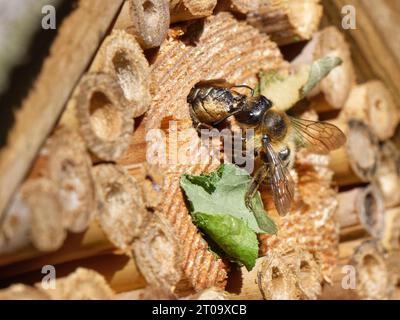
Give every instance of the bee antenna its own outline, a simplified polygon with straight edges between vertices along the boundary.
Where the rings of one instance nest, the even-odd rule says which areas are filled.
[[[250,86],[244,85],[234,85],[233,88],[246,88],[250,90],[251,91],[251,95],[254,96],[254,88],[253,90]]]

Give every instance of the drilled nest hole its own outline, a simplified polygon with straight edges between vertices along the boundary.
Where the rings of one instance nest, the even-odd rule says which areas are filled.
[[[117,75],[118,81],[125,95],[128,100],[138,100],[142,97],[139,96],[141,91],[140,88],[137,88],[140,82],[136,74],[134,64],[129,57],[125,50],[119,49],[113,57],[112,62]]]
[[[372,192],[368,192],[365,196],[364,203],[365,201],[364,207],[366,211],[367,225],[375,227],[378,223],[377,210],[378,212],[378,205],[377,200]]]
[[[142,7],[143,9],[144,19],[147,25],[151,26],[155,26],[158,24],[159,18],[159,14],[156,6],[153,1],[147,0],[143,2]]]
[[[101,139],[105,141],[114,141],[120,136],[122,128],[123,122],[123,116],[122,112],[115,107],[104,93],[100,92],[94,92],[90,100],[90,109],[89,107],[91,127],[94,133]]]

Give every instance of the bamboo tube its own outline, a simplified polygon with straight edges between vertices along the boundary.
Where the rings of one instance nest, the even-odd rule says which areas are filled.
[[[160,46],[164,40],[166,38],[170,22],[169,4],[167,0],[126,0],[123,6],[120,14],[114,26],[114,29],[124,29],[128,32],[134,35],[140,44],[145,49],[152,48]]]
[[[186,279],[182,267],[182,262],[180,254],[180,245],[174,233],[172,225],[165,219],[155,214],[151,220],[143,229],[139,238],[133,243],[133,251],[138,267],[149,285],[163,292],[167,295],[172,297],[176,295],[184,295],[193,291]]]
[[[350,91],[355,84],[355,73],[351,58],[349,46],[345,41],[344,37],[336,27],[330,26],[314,34],[312,39],[298,56],[292,62],[293,66],[310,63],[314,60],[327,56],[334,56],[338,57],[342,60],[342,64],[330,72],[328,76],[319,83],[311,92],[309,96],[320,94],[320,98],[314,101],[312,107],[317,111],[327,111],[333,109],[339,109],[343,107],[349,95]]]
[[[116,253],[110,253],[102,254],[91,257],[76,260],[54,265],[56,272],[57,279],[65,277],[74,272],[79,268],[83,268],[92,270],[103,276],[108,285],[114,292],[119,293],[144,288],[147,284],[139,271],[133,258],[124,254]],[[41,272],[41,266],[39,269],[16,275],[1,280],[1,284],[2,286],[17,282],[21,282],[25,284],[33,284],[41,281],[44,276]]]
[[[8,128],[7,133],[7,143],[0,151],[0,216],[2,216],[12,196],[25,177],[45,140],[53,129],[78,81],[86,69],[110,25],[121,8],[123,0],[106,1],[100,0],[86,0],[80,5],[75,7],[70,3],[67,8],[73,9],[57,27],[57,32],[45,30],[43,32],[48,34],[50,40],[52,32],[55,37],[47,51],[44,47],[39,54],[44,59],[35,59],[32,70],[37,70],[36,78],[31,74],[28,78],[36,79],[34,85],[25,92],[18,90],[20,94],[16,96],[9,96],[2,100],[2,120],[5,115],[16,121],[5,121],[9,124],[2,123],[2,129]],[[17,79],[15,88],[19,87],[18,80],[27,83],[26,75],[21,71],[21,76]],[[13,39],[9,35],[1,38]],[[16,110],[13,116],[10,110]],[[28,16],[33,17],[33,11]],[[13,31],[22,31],[18,28]],[[20,23],[26,23],[22,19]],[[13,128],[8,127],[13,124]]]
[[[9,207],[7,208],[0,226],[0,255],[3,256],[16,251],[30,244],[31,242],[30,231],[31,213],[29,208],[22,199],[20,192],[17,192],[14,196]]]
[[[22,198],[30,213],[30,236],[33,244],[39,251],[54,251],[61,247],[66,236],[66,232],[62,222],[63,212],[63,208],[58,196],[58,190],[56,185],[51,181],[45,178],[37,178],[39,179],[29,180],[23,184],[21,191]]]
[[[296,247],[294,249],[272,250],[268,252],[266,256],[258,259],[254,268],[250,272],[243,268],[237,270],[238,274],[234,274],[228,284],[228,291],[232,292],[229,297],[232,299],[253,299],[257,300],[264,299],[270,300],[291,299],[316,299],[320,293],[321,289],[322,278],[320,266],[314,256],[306,250]]]
[[[390,252],[393,251],[400,250],[400,207],[390,209],[386,210],[385,216],[384,217],[385,221],[384,226],[385,227],[380,238],[380,242],[385,249]]]
[[[151,91],[153,98],[150,108],[143,120],[147,145],[148,155],[164,146],[169,149],[169,144],[163,144],[171,134],[185,131],[180,122],[175,131],[174,127],[166,133],[161,127],[163,120],[170,117],[189,124],[189,137],[195,146],[200,140],[192,126],[187,100],[187,96],[194,85],[202,79],[224,78],[231,82],[248,84],[254,86],[257,81],[256,74],[260,68],[266,69],[286,67],[277,46],[253,28],[242,22],[238,22],[229,13],[221,12],[216,15],[205,18],[201,34],[196,39],[196,45],[186,43],[187,38],[193,35],[189,29],[183,36],[176,37],[184,31],[177,26],[160,48],[152,65],[151,80]],[[223,260],[217,260],[213,254],[207,250],[208,246],[192,222],[187,210],[179,185],[179,177],[184,173],[196,174],[212,170],[219,165],[209,157],[210,151],[195,150],[186,163],[180,163],[173,157],[165,161],[148,158],[148,162],[162,179],[159,192],[161,201],[155,211],[170,221],[174,227],[174,232],[182,247],[180,254],[185,275],[197,292],[210,286],[224,287],[227,274]],[[177,155],[187,154],[187,137],[178,147]],[[152,138],[150,134],[161,131],[166,139]],[[125,161],[125,166],[130,166],[129,161]],[[137,158],[135,155],[132,166]]]
[[[388,299],[393,295],[394,287],[393,279],[384,256],[382,249],[376,241],[361,239],[345,242],[340,244],[340,256],[339,263],[335,271],[332,286],[325,286],[322,293],[321,299]]]
[[[118,248],[126,250],[130,247],[132,243],[140,234],[148,219],[148,214],[145,208],[140,189],[137,185],[136,180],[120,167],[112,164],[99,164],[92,169],[95,183],[99,210],[98,219],[100,224],[108,239]]]
[[[259,6],[258,10],[251,12],[247,15],[247,21],[260,30],[270,35],[272,40],[280,45],[306,40],[310,39],[312,35],[318,28],[322,15],[322,7],[319,0],[302,0],[298,1],[276,0],[261,0]]]
[[[373,184],[366,187],[355,188],[349,191],[338,193],[338,199],[339,205],[336,213],[341,228],[340,233],[341,241],[346,241],[353,238],[364,235],[366,232],[372,236],[378,238],[382,235],[384,228],[385,212],[383,200],[381,192]]]
[[[125,98],[128,100],[129,106],[133,111],[133,117],[138,117],[147,111],[151,99],[148,80],[149,74],[149,65],[139,45],[133,36],[122,30],[114,30],[103,42],[92,64],[90,70],[94,72],[103,72],[111,74],[118,79],[118,82],[124,93]]]
[[[97,157],[103,160],[111,161],[117,159],[124,152],[128,145],[133,126],[132,109],[128,107],[128,103],[125,98],[123,92],[115,78],[107,74],[101,73],[89,73],[83,77],[76,95],[76,113],[79,124],[79,128],[89,150]],[[73,104],[62,121],[68,121],[69,115],[74,111]],[[74,117],[75,113],[71,116]]]
[[[115,249],[95,220],[85,232],[78,234],[69,234],[62,247],[56,251],[45,254],[31,246],[25,247],[21,250],[11,252],[0,256],[0,278],[3,279],[40,269],[44,265],[50,264],[53,265],[60,264],[69,261],[73,261],[105,253]]]
[[[391,281],[392,279],[381,251],[375,242],[371,241],[367,242],[364,242],[359,246],[355,250],[352,257],[352,263],[356,266],[358,278],[358,288],[357,290],[360,296],[369,299],[388,299],[392,294],[394,289],[394,285]]]
[[[5,289],[0,290],[0,300],[49,300],[50,298],[47,294],[35,288],[26,285],[20,284],[15,284]]]
[[[217,4],[217,0],[169,0],[170,19],[172,23],[179,21],[183,21],[187,20],[196,19],[212,15],[214,9]]]
[[[365,123],[355,119],[351,119],[348,123],[347,134],[347,143],[346,147],[332,152],[331,157],[330,167],[335,173],[335,181],[340,185],[346,185],[355,183],[372,181],[379,165],[379,142],[377,137],[372,133],[370,129]],[[354,176],[355,174],[358,179],[357,180]]]
[[[380,148],[380,158],[376,173],[374,178],[374,182],[381,191],[383,195],[384,202],[386,207],[392,207],[396,206],[400,204],[400,152],[397,148],[394,143],[389,140],[383,143]]]
[[[53,300],[104,300],[108,300],[114,298],[115,294],[101,275],[94,271],[88,269],[80,268],[66,277],[56,280],[56,287],[54,288],[44,289],[40,282],[35,285],[38,289],[47,294]]]
[[[49,139],[36,160],[30,172],[28,179],[32,179],[43,176],[51,180],[57,187],[59,191],[59,198],[63,208],[63,217],[62,222],[66,229],[73,232],[81,232],[85,230],[91,222],[95,212],[94,189],[93,182],[90,170],[90,159],[86,151],[85,143],[77,131],[61,127],[55,131]]]
[[[347,119],[359,119],[365,122],[370,127],[372,132],[381,140],[385,140],[391,137],[394,133],[400,117],[400,114],[392,96],[385,86],[381,81],[373,80],[360,85],[354,86],[350,93],[342,111],[341,116]]]
[[[81,232],[88,227],[95,212],[94,189],[89,164],[90,160],[86,152],[84,142],[77,132],[64,128],[58,131],[49,139],[36,160],[25,184],[33,183],[36,179],[44,177],[54,185],[52,195],[56,198],[49,200],[53,203],[58,202],[57,207],[61,215],[61,221],[56,221],[62,239],[65,235],[64,227],[71,232]],[[31,211],[37,209],[28,208],[18,193],[7,211],[0,229],[0,254],[9,253],[29,245],[31,236]],[[47,223],[46,219],[36,221],[36,223]],[[35,195],[40,191],[33,190]],[[56,248],[60,247],[56,240]]]

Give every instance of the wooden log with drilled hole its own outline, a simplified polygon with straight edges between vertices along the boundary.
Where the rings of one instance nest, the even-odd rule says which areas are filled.
[[[187,131],[186,138],[179,142],[176,155],[187,154],[188,137],[198,145],[200,141],[192,125],[186,100],[191,88],[200,80],[218,78],[224,78],[235,83],[243,83],[254,86],[257,80],[256,75],[260,68],[268,70],[287,66],[275,44],[255,29],[242,22],[236,21],[230,14],[223,12],[194,24],[186,31],[178,26],[173,30],[156,55],[152,67],[151,76],[151,92],[153,96],[150,108],[142,121],[145,129],[143,135],[146,140],[140,143],[147,143],[147,155],[144,149],[141,155],[133,155],[131,160],[124,155],[124,167],[133,168],[137,159],[146,159],[156,175],[162,178],[159,184],[159,198],[163,200],[155,208],[156,212],[170,221],[174,227],[174,233],[182,248],[179,253],[184,274],[188,281],[188,286],[198,291],[211,286],[223,287],[227,276],[226,266],[207,249],[207,244],[191,221],[179,185],[179,178],[182,173],[196,174],[217,168],[218,164],[207,153],[205,157],[197,150],[187,158],[190,162],[178,163],[173,157],[164,159],[151,156],[164,146],[168,150],[173,150],[172,145],[164,145],[170,135]],[[160,130],[163,121],[169,117],[182,120],[176,128],[169,128],[168,123],[166,129]],[[187,122],[187,127],[179,126],[181,122]],[[160,139],[160,135],[164,135],[164,139]],[[220,49],[215,50],[217,44]]]
[[[304,299],[316,299],[321,291],[322,275],[319,262],[311,252],[304,248],[294,247],[296,248],[290,248],[268,251],[265,257],[258,258],[256,265],[250,272],[243,268],[232,271],[227,290],[231,292],[229,296],[230,299],[245,299],[258,300],[262,299],[273,300],[287,299],[291,300]]]
[[[322,15],[322,7],[319,0],[301,0],[297,1],[277,0],[260,0],[258,10],[250,10],[247,15],[247,21],[252,25],[261,31],[269,34],[272,40],[280,45],[306,40],[310,39],[312,35],[318,28]]]
[[[394,207],[400,205],[400,151],[392,141],[388,140],[380,146],[380,158],[378,167],[374,178],[374,182],[381,191],[383,196],[384,202],[386,207]]]
[[[303,50],[292,62],[293,66],[304,64],[308,64],[314,60],[327,56],[337,56],[342,60],[342,64],[330,72],[328,76],[324,79],[310,92],[309,97],[316,96],[312,101],[311,105],[316,111],[321,112],[342,108],[345,103],[352,88],[355,84],[355,74],[353,65],[350,54],[350,49],[341,32],[335,27],[331,26],[323,29],[313,35],[312,40],[305,46]]]
[[[135,36],[137,40],[144,49],[153,48],[161,45],[167,35],[170,22],[170,17],[169,4],[168,0],[126,0],[114,26],[115,29],[122,29]]]
[[[196,19],[212,15],[214,9],[217,4],[217,0],[169,0],[169,4],[170,16],[171,23],[176,23],[174,22]]]
[[[338,185],[348,185],[357,184],[361,182],[368,182],[372,181],[376,174],[376,171],[379,165],[380,155],[379,140],[371,131],[368,125],[359,120],[351,119],[342,127],[347,137],[347,141],[346,146],[332,152],[331,155],[330,167],[334,173],[334,179]]]
[[[346,120],[351,119],[359,119],[366,123],[374,134],[382,141],[391,137],[394,133],[400,118],[400,112],[391,94],[381,81],[374,80],[353,87],[351,91],[340,115],[342,117]]]
[[[377,238],[381,237],[383,233],[385,222],[384,222],[386,213],[385,211],[383,198],[380,190],[373,185],[369,185],[366,187],[360,187],[338,193],[338,200],[339,204],[336,215],[340,225],[340,237],[341,241],[346,241],[364,236],[367,234]]]
[[[57,30],[57,36],[50,49],[51,54],[45,60],[36,79],[35,85],[25,98],[16,100],[21,101],[20,105],[8,106],[18,111],[15,116],[15,126],[8,132],[7,144],[0,152],[1,157],[0,168],[0,215],[2,215],[13,194],[31,166],[36,154],[55,124],[60,115],[65,104],[82,74],[86,68],[122,4],[122,0],[111,1],[93,0],[81,1],[76,9],[67,17],[63,21]]]
[[[378,242],[374,240],[367,240],[365,238],[341,243],[339,247],[339,258],[337,266],[335,269],[332,284],[326,284],[323,289],[320,299],[388,299],[393,296],[394,288],[393,276],[388,267],[384,252]]]

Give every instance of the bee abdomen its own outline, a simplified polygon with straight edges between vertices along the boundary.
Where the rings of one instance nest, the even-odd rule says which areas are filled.
[[[222,88],[209,87],[207,88],[193,88],[188,96],[187,100],[193,110],[199,121],[204,123],[211,124],[215,123],[225,118],[233,110],[234,99],[232,94],[229,90]]]

